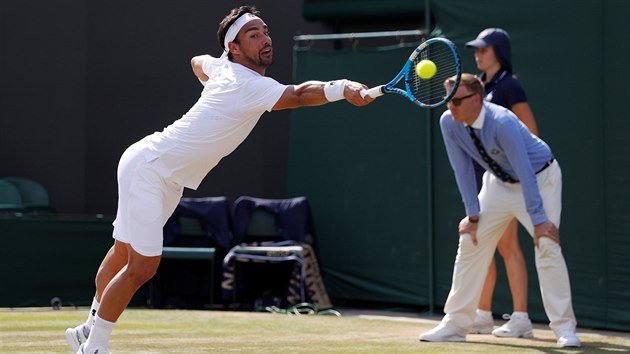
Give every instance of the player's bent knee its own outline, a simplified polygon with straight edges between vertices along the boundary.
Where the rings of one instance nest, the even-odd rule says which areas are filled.
[[[137,260],[134,262],[129,264],[126,271],[126,274],[134,283],[143,284],[152,278],[156,274],[159,263],[159,257],[154,257],[146,258],[141,260]]]
[[[151,269],[145,268],[140,270],[132,271],[128,271],[127,274],[130,280],[134,283],[141,285],[145,283],[149,280],[155,275],[156,271],[156,269]]]

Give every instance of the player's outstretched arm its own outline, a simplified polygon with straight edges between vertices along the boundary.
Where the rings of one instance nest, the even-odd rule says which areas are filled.
[[[362,98],[360,94],[361,90],[368,87],[360,83],[347,80],[337,80],[328,82],[314,81],[308,81],[298,85],[289,85],[273,108],[273,110],[278,110],[294,108],[306,106],[317,106],[343,99],[345,99],[352,104],[358,106],[363,106],[373,101],[371,97]]]

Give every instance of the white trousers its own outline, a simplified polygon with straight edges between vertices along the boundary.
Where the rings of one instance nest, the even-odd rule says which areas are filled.
[[[452,286],[444,310],[446,314],[442,321],[452,330],[462,336],[468,333],[473,321],[489,266],[499,240],[512,218],[516,217],[532,236],[534,228],[526,207],[520,183],[505,183],[486,171],[483,178],[483,185],[479,198],[481,212],[477,233],[478,244],[474,246],[469,235],[460,236],[459,245],[454,267]],[[550,328],[557,333],[563,330],[576,330],[576,321],[572,306],[570,284],[567,268],[559,245],[547,237],[541,237],[535,253],[536,265],[544,308],[550,322]],[[561,205],[562,175],[558,162],[554,161],[551,165],[536,176],[546,215],[560,229]]]

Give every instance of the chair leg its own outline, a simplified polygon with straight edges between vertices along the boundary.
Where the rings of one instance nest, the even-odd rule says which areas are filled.
[[[211,265],[210,266],[210,306],[213,306],[214,304],[214,258],[210,260]]]

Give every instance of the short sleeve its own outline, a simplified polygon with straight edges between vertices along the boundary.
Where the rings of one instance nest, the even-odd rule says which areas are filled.
[[[519,82],[515,78],[510,80],[505,80],[501,88],[504,93],[505,104],[504,107],[511,109],[515,104],[523,102],[527,102],[527,97],[524,90]]]
[[[288,85],[284,85],[271,78],[262,76],[249,80],[246,86],[246,91],[243,96],[243,100],[239,103],[245,111],[271,111],[286,89]]]
[[[213,67],[220,59],[212,57],[213,56],[207,55],[206,55],[204,60],[202,64],[202,69],[205,74],[210,78],[213,70]]]

